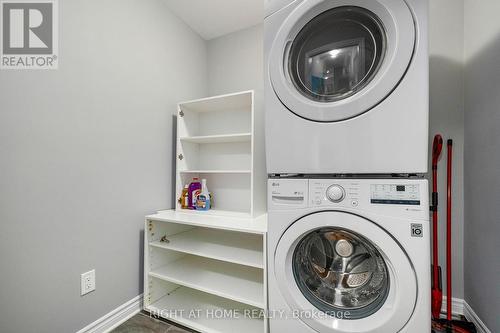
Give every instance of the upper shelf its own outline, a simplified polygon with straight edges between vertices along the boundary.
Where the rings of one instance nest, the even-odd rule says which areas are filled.
[[[248,109],[248,111],[251,111],[253,95],[253,91],[246,91],[233,94],[224,95],[213,97],[205,98],[187,102],[179,103],[180,110],[185,110],[193,112],[210,112],[228,110],[237,110]]]
[[[263,241],[261,235],[251,234],[244,234],[235,232],[223,231],[205,228],[194,228],[180,233],[168,236],[168,242],[155,241],[150,243],[150,246],[194,255],[261,269],[264,269],[263,256]]]
[[[199,144],[222,143],[250,142],[252,137],[252,133],[239,133],[237,134],[215,135],[204,136],[200,136],[182,137],[179,139],[183,142],[187,142]]]
[[[186,174],[188,173],[193,174],[251,174],[251,170],[181,170],[178,172]]]
[[[187,225],[217,229],[221,229],[240,232],[258,234],[263,234],[267,232],[267,215],[263,215],[253,218],[247,214],[230,212],[231,214],[223,212],[213,211],[204,212],[194,211],[184,211],[166,210],[164,211],[160,211],[156,214],[150,215],[145,218],[149,220],[168,222]]]

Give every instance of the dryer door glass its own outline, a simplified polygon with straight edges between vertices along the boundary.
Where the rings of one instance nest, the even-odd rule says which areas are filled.
[[[302,28],[291,45],[288,56],[288,69],[291,81],[298,91],[307,98],[319,102],[334,102],[350,97],[364,88],[373,78],[377,73],[383,61],[386,51],[386,35],[383,25],[375,14],[364,8],[349,6],[332,8],[317,16]]]
[[[337,316],[341,313],[344,319],[351,320],[365,318],[377,312],[383,305],[387,297],[390,284],[388,270],[383,258],[375,246],[362,236],[351,231],[335,228],[321,228],[310,233],[300,240],[294,252],[293,259],[293,271],[295,280],[300,290],[306,298],[310,302],[318,309],[328,314]]]

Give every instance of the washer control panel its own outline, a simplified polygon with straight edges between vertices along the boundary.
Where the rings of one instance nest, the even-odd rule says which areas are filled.
[[[268,206],[281,207],[282,209],[301,208],[307,207],[308,195],[308,182],[301,179],[295,179],[275,180],[273,179],[268,182],[269,195],[268,196]]]
[[[311,210],[332,209],[347,210],[357,212],[370,212],[387,216],[395,216],[412,219],[412,223],[429,218],[428,180],[420,179],[379,179],[313,178],[269,178],[268,183],[268,211]],[[348,249],[344,249],[345,253],[349,253]],[[418,235],[418,230],[413,233]]]
[[[389,184],[372,184],[370,188],[371,192],[371,203],[374,204],[407,205],[414,205],[418,206],[421,204],[420,195],[420,189],[418,184],[407,185]]]
[[[310,204],[313,206],[331,206],[335,205],[357,207],[360,199],[360,183],[356,181],[351,181],[319,180],[311,179],[309,188]]]

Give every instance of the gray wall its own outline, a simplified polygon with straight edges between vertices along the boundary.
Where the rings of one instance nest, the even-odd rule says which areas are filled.
[[[254,143],[255,162],[254,167],[254,193],[267,193],[267,173],[265,167],[264,117],[264,76],[263,25],[258,25],[208,41],[208,88],[211,95],[230,93],[247,90],[255,90],[254,117],[255,134]],[[256,195],[254,199],[254,206],[258,213],[265,213],[267,204],[265,195]]]
[[[454,139],[453,192],[452,200],[453,204],[452,216],[453,220],[453,297],[462,299],[464,295],[463,266],[464,211],[463,182],[464,111],[463,62],[464,47],[463,38],[463,21],[464,15],[463,0],[430,0],[430,9],[429,35],[430,41],[430,145],[435,134],[440,133],[445,141],[449,138]],[[445,254],[446,230],[446,146],[444,146],[438,170],[439,204],[439,219],[440,263],[444,274],[446,269]],[[446,294],[446,282],[443,278],[443,290]],[[431,168],[429,163],[429,181]],[[431,156],[428,163],[432,162]]]
[[[497,16],[500,11],[500,2],[496,0],[465,0],[465,57],[466,61],[465,84],[465,237],[464,251],[465,255],[465,300],[486,324],[492,332],[500,332],[500,319],[498,315],[500,307],[500,289],[499,285],[500,267],[499,253],[500,245],[499,237],[500,233],[500,103],[500,21]]]
[[[263,58],[263,26],[260,25],[233,33],[208,41],[208,73],[209,91],[210,95],[215,95],[253,89],[263,91],[263,73],[264,69]]]
[[[171,191],[172,115],[177,101],[205,96],[207,92],[206,43],[169,12],[160,0],[119,0],[99,1],[60,0],[60,69],[56,71],[0,71],[0,282],[0,332],[5,333],[75,332],[142,292],[142,232],[144,215],[171,205]],[[80,298],[80,273],[96,268],[97,291]]]

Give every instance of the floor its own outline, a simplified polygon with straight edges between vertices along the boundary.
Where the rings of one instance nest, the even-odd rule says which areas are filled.
[[[136,315],[112,331],[111,333],[190,333],[195,332],[177,327],[172,324],[159,320],[150,317],[149,314],[141,313]]]

